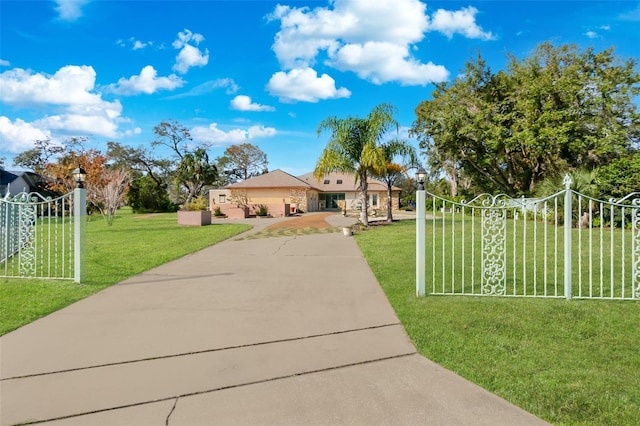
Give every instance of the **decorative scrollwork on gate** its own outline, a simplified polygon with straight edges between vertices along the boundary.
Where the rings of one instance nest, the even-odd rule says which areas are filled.
[[[19,265],[20,276],[31,277],[35,276],[36,269],[35,265],[36,255],[35,228],[37,217],[37,212],[36,199],[29,197],[29,194],[18,194],[14,200],[20,202],[18,209],[18,243],[20,248]]]
[[[482,209],[482,294],[487,295],[506,295],[506,226],[507,208],[505,200],[494,197],[487,197],[482,202],[483,206],[488,208]]]
[[[633,220],[632,222],[633,230],[633,297],[640,300],[640,199],[634,199],[632,202],[633,207],[632,214]]]

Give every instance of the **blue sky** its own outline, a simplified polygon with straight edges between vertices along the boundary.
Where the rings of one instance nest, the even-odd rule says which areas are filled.
[[[48,137],[57,142],[76,135],[90,138],[87,147],[106,150],[106,141],[117,141],[125,145],[150,147],[153,127],[161,121],[176,120],[191,130],[194,142],[208,144],[211,158],[220,156],[228,145],[249,142],[267,153],[270,171],[279,168],[296,175],[311,171],[327,141],[328,134],[316,135],[318,124],[327,116],[364,116],[378,103],[389,102],[397,107],[402,136],[406,138],[418,102],[430,98],[434,82],[454,79],[474,52],[480,51],[494,71],[504,67],[507,51],[523,58],[542,42],[571,43],[600,50],[614,46],[619,57],[640,57],[640,1],[429,1],[407,0],[261,1],[100,1],[96,0],[0,1],[0,155],[10,169],[15,155],[32,147],[34,140]]]

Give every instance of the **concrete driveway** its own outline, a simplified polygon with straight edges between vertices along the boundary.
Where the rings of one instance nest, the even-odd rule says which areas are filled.
[[[53,425],[315,425],[335,424],[536,425],[544,422],[417,354],[353,239],[337,233],[254,239],[231,239],[129,279],[0,338],[0,425],[40,422]]]

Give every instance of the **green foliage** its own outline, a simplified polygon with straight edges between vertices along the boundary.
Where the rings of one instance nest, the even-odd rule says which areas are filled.
[[[393,187],[403,179],[408,167],[414,167],[418,165],[418,157],[415,148],[406,141],[398,139],[393,139],[380,145],[385,155],[386,166],[382,172],[374,169],[373,176],[378,178],[386,184],[387,193],[386,220],[389,224],[393,221],[392,210],[392,197]],[[403,164],[393,163],[397,157],[403,157]]]
[[[265,205],[261,204],[256,206],[256,215],[259,216],[263,216],[263,217],[268,215],[268,207]]]
[[[144,175],[132,180],[126,198],[126,203],[137,213],[173,212],[177,210],[178,206],[169,199],[168,193],[164,184],[160,184],[148,175]]]
[[[365,206],[360,219],[367,225],[367,179],[370,174],[384,174],[387,164],[387,156],[384,150],[380,145],[381,138],[394,127],[398,130],[399,124],[393,117],[396,109],[390,104],[384,103],[375,107],[365,118],[353,117],[342,118],[328,117],[320,123],[317,132],[319,136],[325,129],[331,133],[330,139],[317,162],[313,175],[320,180],[327,174],[333,172],[346,172],[355,174],[361,193],[361,204]]]
[[[179,187],[186,190],[186,203],[190,202],[193,197],[200,196],[205,186],[214,183],[217,178],[218,174],[216,166],[210,163],[208,155],[204,148],[199,148],[194,151],[185,153],[181,159],[175,172],[175,180]]]
[[[106,225],[105,221],[89,221],[87,225],[87,275],[82,284],[49,280],[0,279],[0,300],[2,300],[2,315],[0,315],[0,335],[26,324],[127,278],[188,254],[217,243],[247,230],[251,226],[245,225],[229,224],[200,227],[176,227],[176,213],[170,213],[144,217],[131,214],[131,209],[122,209],[115,218],[117,222],[117,230]]]
[[[42,176],[46,176],[46,168],[49,163],[54,157],[63,153],[66,149],[61,145],[53,142],[49,139],[48,139],[34,141],[34,148],[30,149],[19,154],[14,159],[13,164],[16,166],[20,166],[33,171]]]
[[[208,210],[208,201],[206,197],[202,196],[198,196],[183,204],[183,209],[187,211],[204,211]]]
[[[431,100],[423,101],[416,109],[416,120],[410,132],[419,138],[421,147],[428,155],[431,167],[453,177],[457,172],[469,178],[479,191],[492,193],[500,192],[512,195],[529,194],[535,189],[536,183],[565,170],[597,167],[625,154],[640,136],[640,119],[634,99],[640,92],[640,75],[635,68],[635,59],[624,61],[614,56],[612,48],[596,54],[592,48],[580,52],[575,46],[565,45],[554,47],[549,43],[543,43],[528,57],[520,61],[511,55],[507,70],[493,73],[479,54],[475,60],[468,61],[462,77],[451,82],[437,85]]]
[[[604,166],[599,169],[599,174],[600,192],[602,197],[607,198],[611,197],[619,199],[633,192],[640,191],[640,151],[633,151],[628,155],[615,160]]]
[[[626,424],[640,424],[640,359],[637,355],[640,339],[637,328],[640,306],[639,302],[593,301],[481,297],[415,297],[415,222],[401,221],[389,226],[375,228],[354,237],[409,335],[421,354],[553,424]]]
[[[217,158],[216,162],[219,173],[217,185],[221,187],[230,184],[248,179],[268,172],[268,162],[266,154],[256,146],[249,143],[242,143],[244,144],[232,145],[225,149],[223,156]]]
[[[213,210],[213,214],[215,217],[219,217],[224,216],[224,214],[219,206],[216,206]]]

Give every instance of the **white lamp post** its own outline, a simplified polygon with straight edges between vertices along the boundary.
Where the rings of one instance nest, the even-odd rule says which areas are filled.
[[[418,297],[425,296],[425,241],[426,199],[424,184],[426,177],[426,172],[423,167],[420,167],[416,173],[416,177],[418,184],[418,188],[416,192],[416,294]]]

